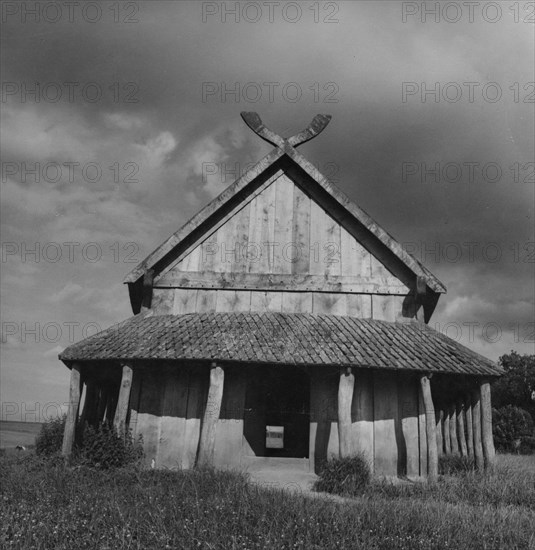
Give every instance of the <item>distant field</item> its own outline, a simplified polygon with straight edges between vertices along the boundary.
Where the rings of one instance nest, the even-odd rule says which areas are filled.
[[[34,444],[36,435],[39,433],[42,423],[32,422],[0,421],[0,448],[12,448],[18,445],[28,446]]]

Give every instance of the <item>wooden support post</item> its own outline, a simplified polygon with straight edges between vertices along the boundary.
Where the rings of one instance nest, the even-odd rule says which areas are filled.
[[[443,417],[444,415],[443,410],[440,410],[436,419],[436,428],[437,450],[438,457],[442,456],[444,451],[443,446],[443,433],[442,429]]]
[[[468,457],[474,457],[474,447],[473,426],[472,413],[471,398],[469,393],[464,399],[464,403],[466,422],[467,449]]]
[[[459,455],[459,448],[457,436],[457,422],[456,417],[455,404],[453,403],[449,406],[450,420],[449,424],[450,430],[450,437],[451,453],[455,455]]]
[[[444,455],[451,455],[450,432],[450,418],[448,409],[445,409],[444,412],[443,436],[444,446]]]
[[[352,426],[351,417],[351,410],[354,388],[354,376],[350,367],[341,370],[339,379],[338,398],[338,424],[339,446],[339,456],[343,458],[351,456],[352,452],[352,443],[351,430]]]
[[[123,364],[122,369],[122,376],[118,399],[114,419],[114,426],[117,432],[124,435],[126,428],[126,419],[127,419],[130,396],[133,374],[133,370],[131,366],[127,364]]]
[[[425,375],[420,377],[420,389],[423,400],[425,410],[426,424],[427,455],[428,459],[428,481],[436,481],[438,477],[438,458],[436,433],[435,414],[431,391],[430,380],[430,376]]]
[[[224,385],[224,370],[215,363],[213,363],[210,370],[210,383],[205,411],[201,428],[197,465],[202,466],[209,466],[213,464],[216,430],[220,414]]]
[[[64,432],[62,448],[62,454],[67,462],[70,458],[74,441],[81,391],[81,365],[77,363],[72,365],[71,371],[69,397],[69,402]]]
[[[484,469],[484,461],[482,443],[481,434],[482,430],[481,415],[481,408],[480,389],[478,388],[472,392],[472,420],[474,444],[474,455],[477,469]]]
[[[462,399],[458,398],[456,405],[457,411],[457,431],[459,442],[461,456],[465,457],[468,455],[467,448],[465,430],[465,423],[464,404]]]
[[[481,407],[482,442],[483,453],[484,457],[485,468],[489,469],[493,467],[495,460],[495,450],[493,441],[492,424],[491,391],[489,380],[483,380],[480,385]]]

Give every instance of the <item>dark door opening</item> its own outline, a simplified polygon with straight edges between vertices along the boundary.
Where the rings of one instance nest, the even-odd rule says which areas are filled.
[[[310,385],[309,376],[295,367],[270,367],[256,370],[249,376],[246,398],[246,411],[244,425],[244,434],[256,456],[309,458],[309,441],[310,419],[309,413]]]

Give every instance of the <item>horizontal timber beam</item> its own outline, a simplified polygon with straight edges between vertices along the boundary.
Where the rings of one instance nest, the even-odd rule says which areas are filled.
[[[394,285],[386,279],[352,276],[333,276],[311,275],[265,274],[214,272],[172,272],[155,281],[154,286],[162,288],[218,289],[280,291],[353,292],[371,294],[387,294],[406,295],[410,290],[403,284]]]

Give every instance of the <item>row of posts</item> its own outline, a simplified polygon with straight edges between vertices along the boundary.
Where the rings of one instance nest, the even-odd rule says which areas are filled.
[[[473,458],[477,469],[491,468],[494,462],[495,454],[492,432],[492,418],[490,384],[486,381],[482,381],[478,387],[462,396],[458,397],[456,401],[451,403],[446,407],[437,411],[436,418],[436,443],[439,456],[446,455],[454,455]]]
[[[130,364],[122,363],[121,381],[118,394],[107,389],[100,387],[93,381],[86,381],[86,394],[84,406],[80,419],[81,423],[97,423],[105,419],[112,422],[117,433],[124,434],[127,424],[133,373],[133,369]],[[224,369],[213,362],[210,369],[210,382],[207,402],[212,406],[206,407],[201,428],[197,465],[207,465],[213,462],[215,443],[216,429],[220,414],[223,393],[224,379]],[[82,372],[82,367],[78,362],[71,366],[71,375],[69,395],[69,405],[67,413],[62,449],[62,454],[68,462],[73,452],[72,451],[76,429],[78,422],[80,402],[84,383]]]
[[[438,477],[438,457],[447,454],[457,454],[473,458],[478,469],[491,468],[494,462],[495,451],[493,442],[490,383],[483,379],[476,388],[466,396],[450,406],[446,411],[440,410],[436,416],[431,390],[432,373],[419,376],[419,397],[424,406],[426,431],[428,477],[429,481],[435,481]],[[338,393],[338,419],[339,453],[340,457],[349,457],[352,452],[351,410],[355,383],[355,376],[350,367],[341,368]]]
[[[442,455],[455,454],[474,458],[477,469],[489,468],[493,465],[495,454],[492,431],[490,383],[486,380],[481,381],[477,388],[436,415],[431,392],[431,373],[419,376],[420,399],[425,406],[428,478],[432,482],[438,478],[438,457]],[[224,383],[224,369],[214,362],[210,369],[210,383],[207,399],[211,406],[206,408],[201,427],[197,464],[212,464],[214,451],[216,430],[221,408]],[[97,416],[105,411],[99,411],[100,407],[107,407],[107,417],[111,422],[111,412],[114,408],[113,421],[117,433],[123,433],[126,427],[133,373],[132,365],[123,364],[120,388],[116,404],[93,384],[87,384],[83,419],[97,409]],[[341,369],[338,393],[338,414],[339,454],[344,457],[351,455],[351,411],[355,382],[355,378],[351,367]],[[71,367],[70,395],[63,442],[62,453],[67,459],[71,456],[83,383],[81,365],[76,363]]]
[[[62,455],[68,460],[72,453],[77,425],[97,425],[101,422],[106,421],[113,424],[118,433],[124,433],[127,419],[133,370],[129,364],[122,365],[122,375],[121,384],[118,394],[115,388],[108,386],[101,385],[90,379],[84,380],[81,364],[76,363],[72,365],[69,394],[69,404],[67,412],[62,448]],[[84,406],[81,415],[79,413],[80,403],[84,385],[86,390]]]

